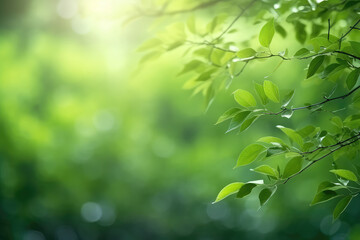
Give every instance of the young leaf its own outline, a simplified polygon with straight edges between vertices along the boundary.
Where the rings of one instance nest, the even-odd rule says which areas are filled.
[[[350,90],[354,87],[357,82],[358,79],[360,74],[360,70],[358,69],[356,69],[352,71],[348,76],[346,80],[347,88]]]
[[[259,194],[260,206],[263,206],[270,198],[275,192],[277,188],[275,187],[273,188],[264,188]]]
[[[329,171],[337,175],[338,176],[348,180],[355,181],[355,182],[359,180],[357,178],[356,176],[352,171],[343,169],[334,169]]]
[[[322,64],[325,58],[325,56],[318,56],[316,57],[310,62],[307,74],[307,78],[308,78],[314,75],[320,67]]]
[[[235,115],[230,123],[228,130],[225,132],[227,133],[236,129],[240,127],[243,122],[246,118],[251,112],[249,111],[241,111]]]
[[[349,204],[352,199],[352,196],[346,196],[340,200],[336,206],[333,212],[333,220],[335,220],[342,214]]]
[[[236,57],[243,58],[248,58],[252,57],[256,55],[256,51],[254,49],[250,48],[248,48],[238,51],[236,55],[238,56]]]
[[[264,90],[263,86],[261,84],[255,83],[255,89],[263,105],[266,105],[268,102],[268,98],[265,93]]]
[[[300,146],[302,147],[303,145],[303,140],[301,136],[294,130],[289,128],[286,128],[282,126],[278,125],[277,127],[287,135],[291,140],[295,142]]]
[[[258,142],[269,143],[269,144],[274,143],[278,143],[283,146],[287,146],[280,138],[269,136],[265,137],[263,137],[257,140]]]
[[[216,123],[216,125],[225,121],[233,117],[238,113],[243,110],[239,109],[241,108],[232,108],[228,110],[219,117]]]
[[[260,116],[253,116],[253,117],[246,119],[243,123],[240,128],[240,132],[242,132],[248,129],[259,117]]]
[[[297,157],[292,158],[287,164],[285,167],[283,174],[283,178],[287,178],[300,171],[302,166],[302,160],[303,160],[301,156],[297,156]]]
[[[253,107],[257,105],[256,101],[253,95],[249,92],[245,90],[239,89],[234,92],[234,97],[237,103],[241,105],[241,106],[248,107]]]
[[[338,196],[338,194],[334,191],[330,190],[326,190],[324,191],[318,192],[315,196],[313,200],[310,205],[310,206],[321,203],[328,201]]]
[[[301,49],[297,51],[294,55],[294,57],[298,57],[309,53],[310,51],[306,48],[301,48]]]
[[[267,97],[274,102],[278,103],[280,102],[280,98],[279,91],[277,85],[276,86],[273,82],[266,80],[265,80],[263,85],[264,91]]]
[[[266,148],[263,146],[259,144],[250,144],[252,145],[248,145],[240,154],[236,165],[235,168],[241,166],[247,165],[251,163],[256,160],[256,159],[262,152],[266,151]]]
[[[259,166],[254,169],[252,169],[252,171],[260,173],[265,175],[270,176],[277,178],[278,178],[278,174],[277,174],[276,170],[271,167],[267,165],[262,165],[260,166]]]
[[[229,184],[222,189],[217,196],[216,199],[213,203],[219,202],[220,201],[233,194],[234,194],[239,191],[239,189],[245,184],[241,182],[235,182],[230,184]]]
[[[273,18],[267,22],[262,28],[260,32],[259,39],[260,44],[265,47],[269,47],[273,38],[275,31],[274,24],[274,20]]]

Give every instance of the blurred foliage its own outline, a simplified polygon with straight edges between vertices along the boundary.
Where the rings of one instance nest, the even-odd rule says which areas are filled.
[[[328,216],[328,206],[307,207],[316,191],[316,184],[332,175],[319,169],[306,172],[296,181],[290,182],[278,191],[265,208],[258,210],[258,199],[252,196],[244,201],[232,200],[211,204],[220,187],[237,178],[252,180],[257,174],[240,169],[229,172],[240,149],[262,136],[264,131],[270,133],[279,132],[272,126],[285,123],[284,119],[261,119],[242,135],[225,134],[226,126],[213,126],[223,109],[237,106],[228,96],[232,90],[253,84],[246,79],[260,79],[273,70],[279,61],[260,62],[248,66],[241,76],[241,81],[235,81],[229,90],[218,93],[216,99],[206,113],[201,97],[190,98],[190,93],[181,89],[188,75],[177,77],[184,52],[176,49],[165,56],[138,64],[139,56],[133,52],[152,32],[146,33],[145,28],[155,29],[146,18],[137,18],[126,27],[121,27],[129,3],[118,1],[66,1],[6,1],[1,9],[0,66],[0,239],[42,240],[47,239],[67,240],[86,239],[334,239],[359,239],[360,226],[357,222],[360,211],[359,200],[355,198],[341,219],[332,224],[332,216]],[[289,67],[283,68],[272,74],[273,79],[286,73],[287,79],[281,83],[281,88],[297,87],[304,90],[309,100],[316,99],[319,94],[312,83],[298,83],[297,78],[305,66],[289,63]],[[329,117],[299,113],[290,119],[291,123],[315,121],[326,124]],[[211,19],[211,13],[199,11],[202,20]],[[320,167],[330,169],[331,165],[321,161]],[[304,100],[295,96],[293,101],[300,104]],[[185,0],[177,7],[191,6]]]

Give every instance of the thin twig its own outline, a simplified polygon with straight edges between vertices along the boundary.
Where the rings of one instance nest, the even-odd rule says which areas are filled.
[[[235,18],[222,33],[221,33],[211,42],[214,43],[221,39],[231,28],[238,20],[244,13],[245,15],[245,12],[258,0],[253,0],[246,6],[241,11]]]
[[[358,137],[360,136],[360,133],[354,136],[344,140],[332,145],[326,146],[322,146],[318,147],[315,149],[311,151],[306,152],[302,152],[299,154],[304,155],[311,154],[319,150],[327,149],[333,147],[344,144],[344,143],[348,142],[348,141]]]
[[[325,158],[335,152],[346,146],[350,145],[355,142],[359,140],[360,139],[359,137],[354,140],[345,144],[341,145],[338,147],[332,150],[328,153],[315,160],[312,161],[307,165],[299,171],[296,173],[287,178],[283,183],[283,184],[287,183],[290,179],[300,174],[317,162]]]
[[[277,112],[266,112],[263,114],[270,115],[279,115],[289,110],[293,112],[299,110],[307,109],[311,109],[313,107],[325,104],[329,102],[334,101],[340,99],[344,99],[352,94],[359,89],[360,89],[360,86],[358,86],[346,94],[336,97],[331,98],[327,98],[323,101],[313,104],[305,106],[294,108],[289,108],[291,109],[285,108],[284,108]]]

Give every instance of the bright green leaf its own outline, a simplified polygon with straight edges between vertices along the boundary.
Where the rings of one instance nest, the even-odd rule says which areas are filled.
[[[248,145],[240,154],[237,163],[235,167],[237,167],[247,165],[251,163],[256,160],[256,159],[262,152],[266,151],[266,148],[263,146],[259,144],[250,144],[252,145]]]
[[[263,86],[261,84],[255,83],[255,89],[263,105],[266,105],[268,102],[268,98],[265,93],[264,90]]]
[[[235,115],[231,121],[227,131],[225,132],[227,133],[236,129],[239,128],[246,118],[251,112],[249,111],[241,111]]]
[[[338,176],[343,178],[346,179],[353,181],[358,181],[358,179],[354,173],[352,171],[343,169],[334,169],[329,171],[337,175]]]
[[[252,57],[256,55],[256,51],[254,49],[250,48],[246,48],[246,49],[241,50],[236,53],[237,57],[242,58],[248,58]]]
[[[267,165],[263,165],[259,166],[254,169],[251,169],[255,172],[256,172],[270,176],[277,178],[278,178],[278,175],[275,169]]]
[[[243,123],[240,128],[240,132],[242,132],[248,129],[259,117],[260,116],[253,116],[253,117],[246,119]]]
[[[217,124],[221,123],[233,117],[241,111],[243,111],[239,108],[232,108],[228,110],[219,117],[216,123]]]
[[[265,80],[263,85],[264,91],[267,97],[274,102],[278,103],[279,101],[280,103],[280,98],[279,91],[278,87],[273,82],[266,80]]]
[[[241,106],[248,107],[253,107],[257,105],[256,101],[253,95],[249,92],[245,90],[239,89],[234,92],[234,97],[237,103],[241,105]]]
[[[274,24],[274,20],[273,18],[267,22],[262,28],[260,32],[259,39],[260,44],[265,47],[269,47],[273,38],[275,31]]]
[[[302,166],[302,162],[303,160],[301,156],[297,156],[299,157],[295,157],[290,160],[285,167],[283,174],[283,178],[287,178],[300,171]]]
[[[239,182],[236,182],[229,184],[222,189],[217,196],[216,199],[213,203],[219,202],[220,201],[233,194],[237,193],[239,190],[244,184],[245,183]]]

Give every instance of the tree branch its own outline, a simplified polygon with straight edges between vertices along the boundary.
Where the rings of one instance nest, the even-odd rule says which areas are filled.
[[[345,144],[343,144],[336,148],[332,150],[330,150],[330,152],[324,155],[317,159],[312,161],[299,171],[286,179],[283,183],[284,184],[286,184],[289,180],[305,171],[307,169],[317,162],[325,158],[335,152],[346,146],[351,145],[353,143],[354,143],[360,139],[358,134],[356,139]]]
[[[258,0],[252,0],[249,4],[245,6],[246,7],[241,10],[241,11],[229,25],[226,29],[213,40],[212,39],[212,43],[214,43],[222,38],[231,28],[238,20],[244,13],[245,15],[245,12]]]
[[[332,98],[327,98],[323,101],[313,104],[301,107],[293,108],[287,109],[289,108],[284,108],[282,109],[278,112],[266,112],[263,114],[270,115],[279,115],[289,110],[290,110],[293,112],[299,110],[307,109],[311,109],[313,107],[325,104],[329,102],[334,101],[340,99],[344,99],[352,94],[356,91],[360,89],[360,85],[349,92],[347,94]]]

